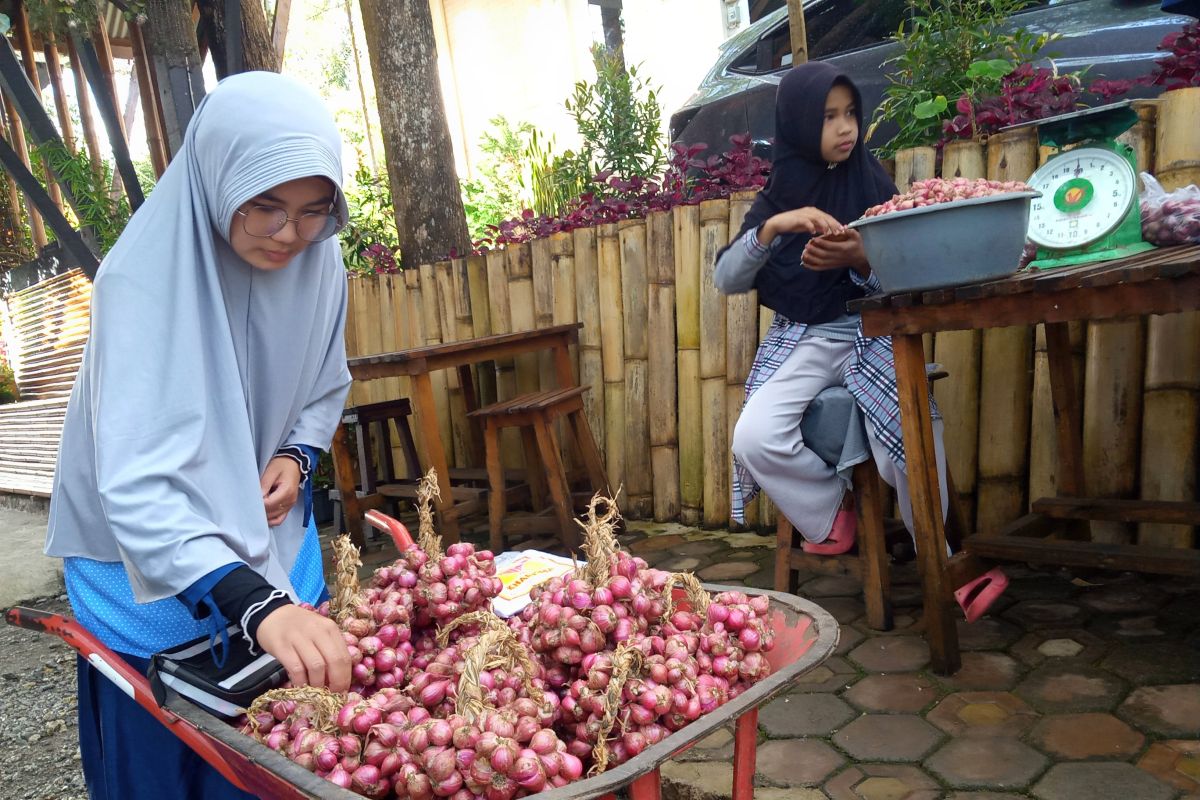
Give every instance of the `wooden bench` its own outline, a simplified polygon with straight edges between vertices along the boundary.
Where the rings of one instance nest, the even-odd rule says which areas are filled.
[[[468,416],[484,421],[484,438],[489,487],[489,544],[494,553],[502,551],[507,502],[500,450],[500,429],[511,427],[520,428],[526,457],[526,477],[534,510],[552,511],[558,533],[567,549],[577,548],[579,541],[579,529],[575,521],[575,505],[571,490],[571,482],[562,458],[556,421],[565,418],[567,423],[565,429],[579,451],[592,492],[609,490],[602,458],[584,414],[582,397],[587,387],[575,386],[525,394],[472,411]],[[545,508],[543,501],[548,487],[552,502]]]

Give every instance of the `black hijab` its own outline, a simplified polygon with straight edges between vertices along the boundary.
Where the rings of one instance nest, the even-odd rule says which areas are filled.
[[[816,207],[846,224],[858,218],[867,208],[890,199],[897,191],[893,182],[864,145],[863,111],[860,93],[847,76],[828,64],[816,62],[797,66],[784,75],[777,92],[775,139],[771,173],[764,189],[758,195],[733,242],[777,213],[808,206]],[[759,302],[795,322],[810,324],[826,322],[846,313],[846,302],[864,294],[850,279],[849,268],[821,271],[808,270],[801,263],[802,252],[811,234],[786,234],[756,278]],[[826,100],[835,83],[847,86],[853,95],[859,126],[858,141],[849,159],[830,169],[820,154]]]

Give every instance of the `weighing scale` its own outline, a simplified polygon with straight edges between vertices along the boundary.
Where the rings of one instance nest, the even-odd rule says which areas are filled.
[[[1118,259],[1154,248],[1143,240],[1134,149],[1115,140],[1139,120],[1128,101],[1004,128],[1008,131],[1037,125],[1040,144],[1056,148],[1057,152],[1029,178],[1028,184],[1042,195],[1031,202],[1028,237],[1037,247],[1037,258],[1028,266],[1041,269]]]

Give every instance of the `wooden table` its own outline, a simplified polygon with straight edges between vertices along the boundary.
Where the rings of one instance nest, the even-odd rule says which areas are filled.
[[[921,292],[900,292],[863,299],[851,305],[862,314],[864,333],[873,336],[892,335],[916,539],[923,581],[926,634],[935,672],[952,675],[961,665],[951,591],[978,572],[965,558],[947,559],[922,348],[923,333],[1045,323],[1058,454],[1057,497],[1036,499],[1031,513],[993,535],[968,537],[966,553],[986,558],[1200,576],[1200,551],[1047,538],[1057,527],[1074,526],[1085,530],[1091,519],[1200,525],[1200,503],[1083,498],[1081,427],[1069,346],[1068,322],[1181,312],[1200,309],[1200,246],[1159,249],[1118,261],[1016,274],[1005,279]]]
[[[568,347],[577,343],[581,323],[569,323],[535,330],[495,335],[348,359],[350,371],[354,380],[369,380],[407,375],[411,379],[413,412],[428,460],[425,468],[436,469],[441,498],[435,503],[439,521],[439,534],[449,543],[457,542],[461,508],[454,503],[446,453],[440,437],[437,411],[430,374],[439,369],[457,369],[468,411],[476,410],[479,404],[470,367],[477,363],[511,358],[517,355],[544,350],[552,350],[557,384],[561,387],[574,386],[575,378]],[[352,518],[348,504],[348,517]]]

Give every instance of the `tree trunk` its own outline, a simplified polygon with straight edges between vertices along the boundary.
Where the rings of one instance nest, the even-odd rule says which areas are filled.
[[[195,109],[205,94],[202,65],[190,11],[190,2],[178,0],[147,0],[145,10],[147,21],[143,28],[143,36],[148,54],[157,78],[156,83],[160,96],[163,115],[163,126],[167,136],[170,155],[174,155],[182,145],[184,133]]]
[[[428,0],[360,0],[399,234],[401,256],[406,269],[443,259],[452,248],[464,253],[470,245],[438,75],[436,46]]]
[[[228,40],[225,21],[227,0],[200,0],[200,9],[219,78],[245,71],[280,71],[280,61],[273,43],[271,28],[260,0],[240,0],[241,27],[239,36],[234,38],[240,42],[240,57],[231,58],[227,50]]]

